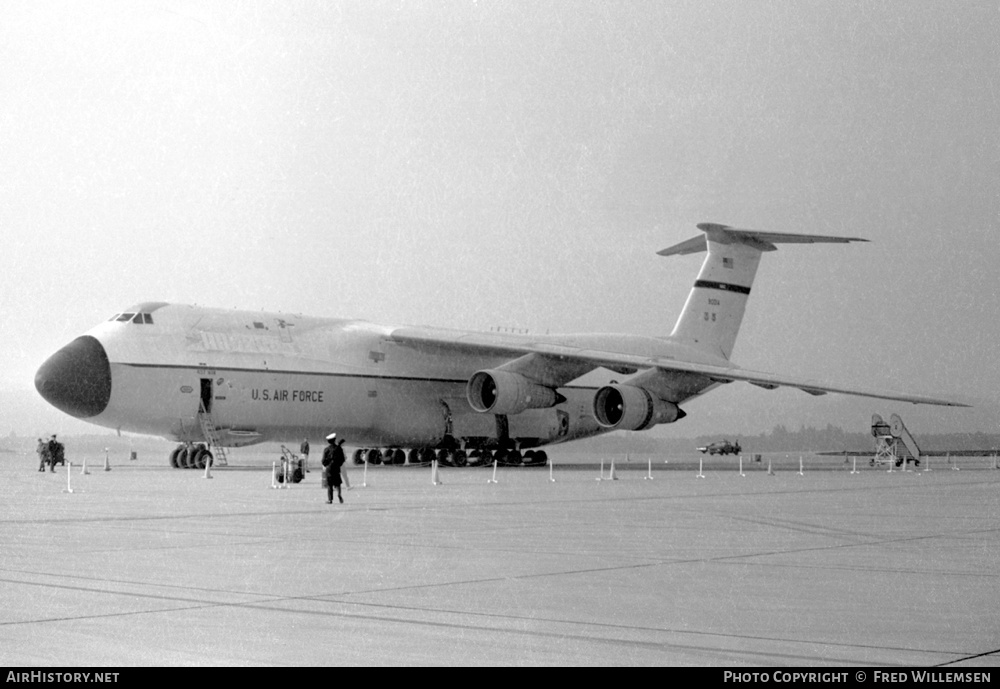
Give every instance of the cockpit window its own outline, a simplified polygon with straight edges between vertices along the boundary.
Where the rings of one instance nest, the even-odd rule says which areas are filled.
[[[153,324],[152,314],[144,310],[139,311],[123,312],[117,313],[107,320],[109,322],[130,322],[134,324]],[[158,308],[167,304],[155,303],[150,303],[151,306]]]

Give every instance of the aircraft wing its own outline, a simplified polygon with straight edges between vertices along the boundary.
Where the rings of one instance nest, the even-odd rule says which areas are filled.
[[[967,407],[972,405],[942,398],[891,391],[870,390],[744,369],[734,366],[711,365],[663,357],[654,357],[527,340],[523,336],[513,336],[500,333],[481,333],[441,329],[404,327],[393,330],[387,340],[405,346],[428,350],[445,350],[491,356],[509,356],[511,360],[497,368],[519,373],[541,384],[556,387],[562,386],[594,369],[604,368],[623,374],[643,373],[642,382],[652,387],[679,374],[703,378],[712,383],[746,382],[764,388],[793,387],[812,395],[837,393],[929,405]]]

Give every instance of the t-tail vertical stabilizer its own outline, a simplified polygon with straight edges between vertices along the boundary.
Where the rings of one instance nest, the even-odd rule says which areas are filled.
[[[683,255],[707,251],[703,265],[672,333],[671,338],[728,360],[733,349],[762,252],[777,250],[776,243],[845,243],[868,240],[853,238],[767,232],[739,229],[715,223],[703,223],[696,225],[704,234],[658,252],[660,256]]]

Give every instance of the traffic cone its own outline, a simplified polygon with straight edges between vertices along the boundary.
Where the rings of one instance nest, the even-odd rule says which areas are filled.
[[[107,472],[111,471],[111,468],[109,460],[109,452],[108,448],[105,448],[106,457],[105,458],[104,471]]]
[[[492,478],[488,480],[488,483],[497,484],[497,477],[496,479],[497,472],[497,461],[495,458],[493,468]]]
[[[699,471],[697,475],[696,474],[696,478],[705,478],[705,475],[703,473],[703,459],[699,459]]]
[[[740,455],[739,460],[739,472],[741,477],[745,477],[745,475],[743,471],[743,460],[742,455]]]
[[[595,480],[600,481],[604,480],[604,460],[602,459],[601,461],[600,474],[598,478]]]
[[[432,460],[431,466],[432,468],[432,484],[436,486],[442,484],[439,478],[438,467],[438,460]]]
[[[767,474],[771,476],[774,476],[775,474],[772,467],[771,460],[769,457]]]
[[[211,473],[212,460],[208,459],[205,463],[206,464],[205,471],[203,478],[206,479],[210,479],[214,478]]]
[[[653,478],[651,470],[651,459],[648,459],[648,470],[647,474],[644,478],[644,480],[652,480]]]
[[[619,480],[615,472],[615,466],[614,459],[612,459],[610,468],[609,473],[608,480],[615,481]]]
[[[555,480],[553,474],[553,467],[554,461],[551,459],[548,460],[550,472],[549,473],[549,481],[551,482],[555,482]]]
[[[276,480],[276,462],[272,462],[272,475],[271,473],[272,480],[271,489],[277,489],[278,487]]]
[[[81,469],[81,475],[89,475],[90,473],[86,465],[86,455],[84,455],[84,457]]]
[[[66,472],[67,476],[67,487],[62,491],[65,493],[72,493],[74,492],[71,486],[71,476],[72,462],[67,462],[67,468]]]

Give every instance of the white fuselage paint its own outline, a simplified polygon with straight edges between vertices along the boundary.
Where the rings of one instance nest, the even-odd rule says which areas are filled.
[[[354,445],[434,446],[448,434],[457,439],[498,437],[497,417],[475,412],[466,401],[466,382],[475,371],[501,366],[511,360],[509,355],[487,356],[444,349],[437,351],[400,345],[388,340],[393,328],[360,321],[171,305],[155,309],[153,324],[106,322],[89,331],[106,349],[112,372],[111,399],[104,412],[86,420],[99,425],[181,441],[202,440],[197,414],[204,381],[211,381],[211,413],[215,424],[232,432],[227,445],[272,441],[293,441],[337,430]],[[592,403],[596,387],[619,375],[606,371],[593,373],[558,389],[567,400],[550,409],[530,409],[506,418],[506,428],[512,440],[524,439],[528,446],[562,442],[606,432],[594,419]],[[532,341],[599,348],[613,343],[616,350],[642,355],[699,358],[698,353],[663,339],[603,334],[593,335],[532,336]],[[686,399],[708,390],[704,381],[686,392]]]

